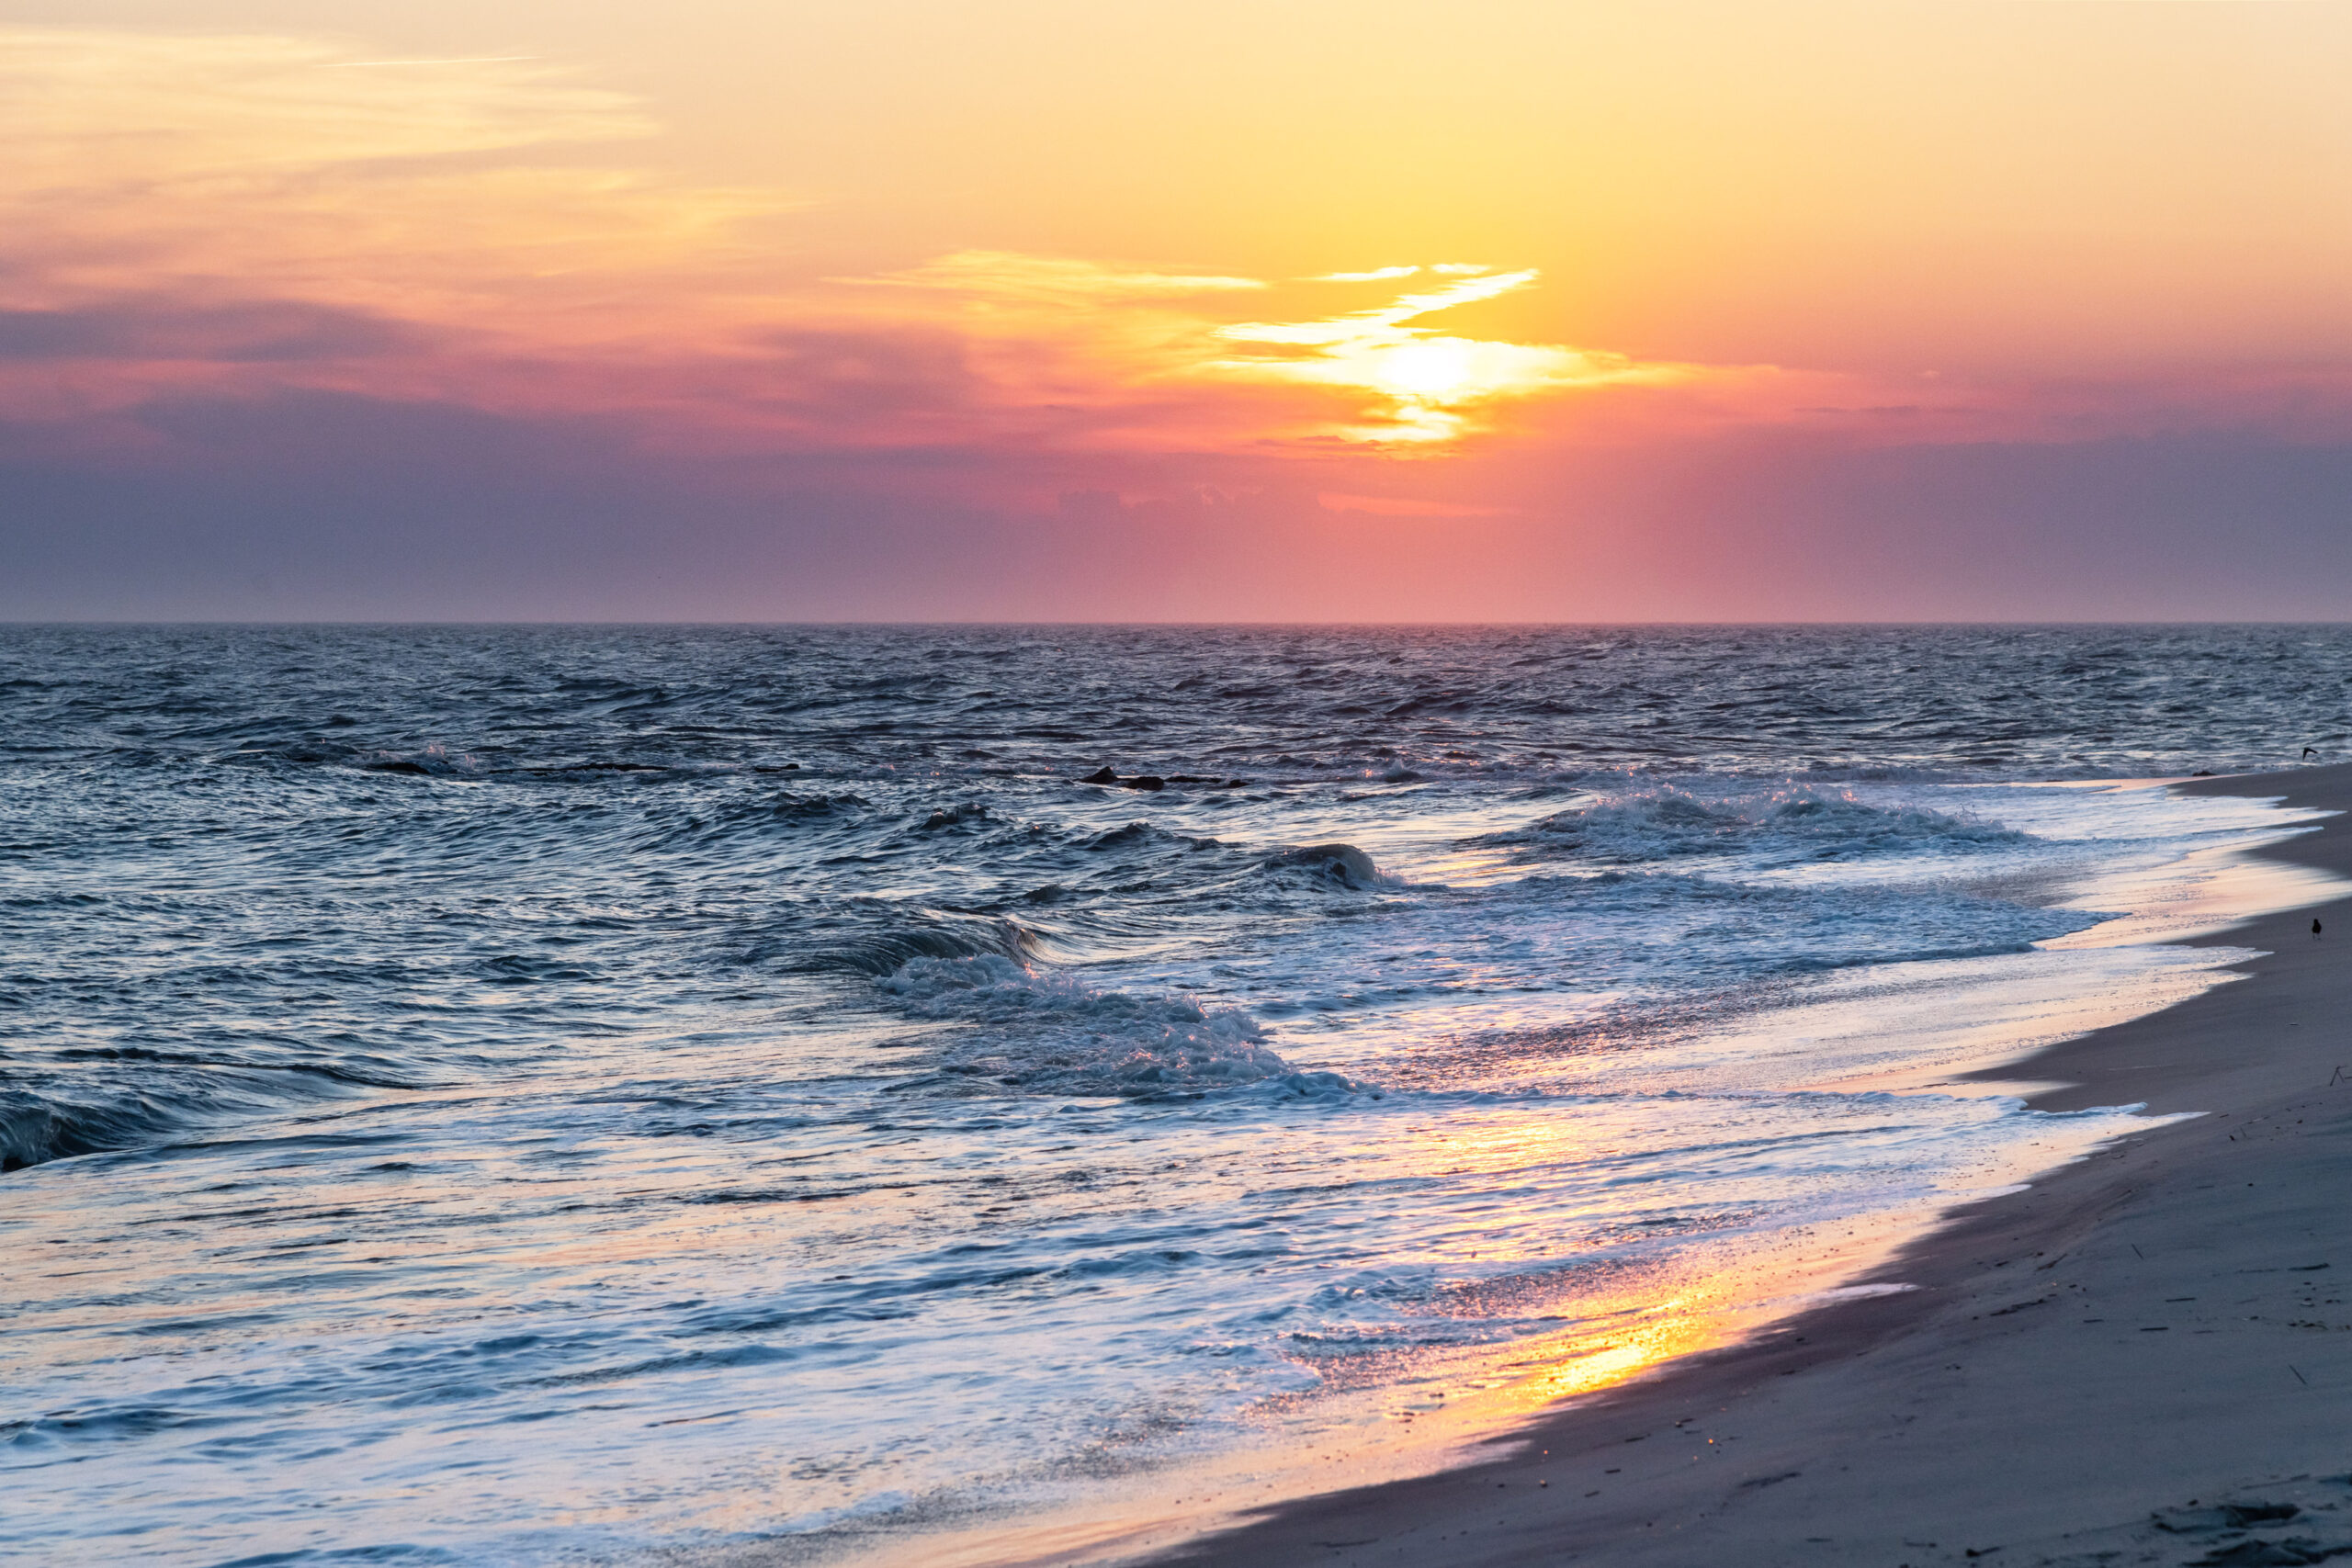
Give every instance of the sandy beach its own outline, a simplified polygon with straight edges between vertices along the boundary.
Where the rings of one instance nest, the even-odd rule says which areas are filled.
[[[2352,912],[2329,905],[2266,918],[2199,941],[2256,947],[2244,980],[1982,1075],[2063,1084],[2030,1101],[2051,1111],[2123,1103],[2197,1115],[2126,1138],[2013,1194],[1964,1208],[1862,1282],[1907,1288],[1809,1312],[1746,1344],[1677,1363],[1494,1439],[1489,1460],[1421,1479],[1335,1493],[1281,1506],[1162,1560],[1223,1568],[1601,1562],[1615,1564],[1896,1564],[2300,1563],[2352,1552],[2352,1014],[2345,1004]],[[2322,810],[2352,808],[2352,765],[2186,783],[2182,790],[2267,796]],[[2352,831],[2337,818],[2261,854],[2352,876]]]

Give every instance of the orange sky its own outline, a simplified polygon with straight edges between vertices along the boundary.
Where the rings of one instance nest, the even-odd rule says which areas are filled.
[[[1576,472],[1685,472],[1765,444],[1818,453],[2222,440],[2334,449],[2352,434],[2352,127],[2339,67],[2352,53],[2352,6],[2327,0],[1947,0],[1942,3],[1078,5],[624,3],[80,0],[0,9],[0,454],[103,476],[206,462],[180,410],[243,419],[295,468],[333,456],[273,408],[444,409],[512,430],[585,430],[653,475],[687,463],[730,496],[762,491],[761,464],[821,465],[827,495],[1034,514],[1079,491],[1131,506],[1253,494],[1391,519],[1515,517],[1558,532],[1596,525]],[[1703,535],[1713,513],[1665,509],[1648,526]]]

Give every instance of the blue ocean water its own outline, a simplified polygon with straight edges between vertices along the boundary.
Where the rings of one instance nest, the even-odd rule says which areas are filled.
[[[2121,782],[2336,758],[2352,734],[2352,632],[2338,628],[236,628],[0,627],[0,1557],[42,1562],[581,1562],[755,1549],[822,1558],[1021,1517],[1222,1453],[1425,1419],[1443,1392],[1525,1382],[1554,1347],[1633,1344],[1666,1302],[1826,1232],[2015,1179],[2125,1124],[1919,1085],[1940,1064],[2030,1043],[2213,983],[2214,954],[2100,942],[2117,917],[2193,904],[2208,856],[2289,825],[2259,803],[2187,800]]]

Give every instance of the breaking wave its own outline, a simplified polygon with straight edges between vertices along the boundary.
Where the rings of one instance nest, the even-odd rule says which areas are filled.
[[[1302,1073],[1265,1044],[1261,1024],[1244,1010],[1206,1009],[1191,998],[1170,994],[1094,989],[1067,976],[1042,971],[998,953],[967,957],[912,959],[881,983],[915,1015],[987,1026],[946,1052],[944,1071],[1030,1092],[1137,1097],[1188,1095],[1272,1081],[1296,1093],[1349,1092],[1362,1087],[1336,1072]]]
[[[1382,872],[1364,852],[1342,841],[1305,846],[1278,852],[1261,863],[1267,870],[1305,872],[1353,891],[1400,886],[1399,880]]]
[[[1593,800],[1508,832],[1480,836],[1470,842],[1514,848],[1538,856],[1565,853],[1621,864],[1725,852],[1797,860],[1847,860],[1890,854],[2031,844],[2031,835],[1997,824],[1917,807],[1881,807],[1862,802],[1849,791],[1799,784],[1757,792],[1706,794],[1681,787],[1661,786]]]
[[[888,987],[906,966],[926,961],[952,963],[970,959],[993,959],[1017,964],[1035,955],[1040,945],[1040,933],[1006,917],[917,916],[914,923],[902,923],[842,941],[823,953],[817,966],[846,969],[876,976],[888,976]]]
[[[142,1085],[82,1083],[66,1089],[55,1085],[0,1084],[0,1172],[9,1172],[80,1156],[146,1147],[357,1090],[360,1086],[325,1074],[265,1075],[223,1068],[199,1074],[183,1069],[168,1085],[157,1079]]]

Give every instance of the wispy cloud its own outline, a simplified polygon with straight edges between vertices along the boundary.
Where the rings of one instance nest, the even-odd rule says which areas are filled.
[[[623,280],[690,276],[722,260],[744,219],[786,207],[772,194],[677,186],[630,171],[566,161],[579,147],[629,142],[656,130],[635,102],[542,64],[507,59],[437,62],[430,71],[334,71],[347,51],[306,39],[265,35],[183,37],[71,29],[8,28],[0,40],[0,231],[8,235],[0,307],[18,313],[18,331],[51,345],[38,382],[0,381],[0,405],[24,417],[136,399],[156,387],[349,380],[345,359],[365,353],[364,385],[394,395],[440,395],[457,361],[427,352],[436,344],[472,360],[541,354],[550,344],[609,342],[621,323],[608,300]],[[299,311],[401,325],[407,355],[384,363],[389,331],[311,333],[309,355],[240,352],[232,342],[241,322],[282,345],[289,341],[271,321]],[[209,353],[142,352],[202,340]]]
[[[1230,276],[1176,273],[1122,267],[1079,259],[977,250],[954,253],[904,270],[872,276],[833,279],[850,285],[927,289],[975,297],[1016,299],[1030,303],[1093,306],[1108,301],[1168,299],[1265,289],[1262,280]]]
[[[544,57],[532,55],[447,57],[327,62],[322,69],[355,69],[397,67],[423,67],[516,62],[539,60]]]
[[[1386,305],[1299,321],[1236,323],[1216,329],[1216,335],[1232,351],[1205,368],[1238,379],[1295,383],[1357,395],[1352,419],[1331,431],[1341,438],[1363,442],[1441,443],[1457,438],[1474,428],[1479,412],[1504,399],[1527,398],[1572,388],[1669,384],[1702,374],[1697,367],[1642,364],[1622,355],[1439,333],[1413,324],[1423,317],[1532,287],[1540,275],[1533,269],[1495,274],[1482,268],[1434,290],[1403,294]],[[1472,273],[1474,269],[1450,265],[1429,268],[1432,272]],[[1374,275],[1334,275],[1335,279],[1352,281]]]
[[[37,189],[87,194],[112,186],[167,193],[194,179],[232,177],[243,181],[340,164],[511,151],[528,147],[643,137],[658,128],[634,101],[523,57],[403,62],[347,60],[331,44],[276,35],[175,35],[13,27],[0,33],[0,110],[16,153],[1,176],[12,195]],[[396,76],[334,74],[319,68],[428,63],[442,69]]]
[[[1223,274],[990,252],[960,254],[874,278],[837,280],[866,291],[877,287],[920,294],[926,318],[960,335],[1001,412],[1027,411],[1027,428],[1094,450],[1122,446],[1138,451],[1210,450],[1330,455],[1352,449],[1433,454],[1497,425],[1501,405],[1560,393],[1662,388],[1716,377],[1707,367],[1644,363],[1624,355],[1437,331],[1432,317],[1536,287],[1536,271],[1408,265],[1337,272],[1282,284]],[[1429,278],[1373,306],[1329,310],[1370,284],[1394,284]],[[1295,310],[1286,320],[1234,319],[1234,306],[1271,295]]]

